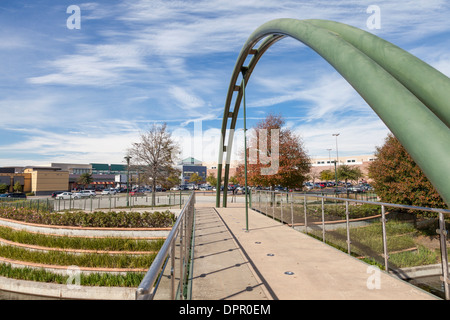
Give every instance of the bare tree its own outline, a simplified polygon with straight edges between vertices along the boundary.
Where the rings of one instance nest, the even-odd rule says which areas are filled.
[[[155,196],[156,186],[165,183],[172,173],[176,171],[175,167],[175,163],[178,152],[178,146],[172,139],[171,135],[167,130],[167,126],[165,123],[161,125],[154,124],[145,132],[140,134],[140,142],[133,143],[131,148],[128,150],[128,154],[132,157],[134,164],[139,166],[151,181],[152,187],[152,202],[155,203]]]

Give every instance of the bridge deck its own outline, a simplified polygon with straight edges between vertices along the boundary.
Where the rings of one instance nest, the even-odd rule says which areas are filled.
[[[436,299],[435,297],[409,284],[383,272],[379,273],[379,288],[369,289],[368,284],[377,285],[373,280],[376,275],[367,264],[304,234],[249,209],[249,232],[245,230],[245,209],[242,204],[231,204],[226,208],[214,208],[211,203],[196,203],[196,222],[192,292],[192,300],[229,300],[233,299],[246,300],[309,300],[332,299],[345,300],[349,299],[386,300],[415,300]]]

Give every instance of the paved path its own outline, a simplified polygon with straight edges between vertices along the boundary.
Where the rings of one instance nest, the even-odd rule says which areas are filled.
[[[241,203],[230,204],[227,208],[214,208],[211,203],[199,202],[196,205],[196,225],[194,255],[194,267],[192,291],[192,300],[226,300],[233,299],[248,300],[318,300],[322,299],[353,300],[425,300],[437,298],[409,284],[383,272],[375,273],[369,265],[306,235],[249,209],[249,231],[246,232],[245,209]],[[379,284],[379,288],[369,289],[368,284],[374,286]]]

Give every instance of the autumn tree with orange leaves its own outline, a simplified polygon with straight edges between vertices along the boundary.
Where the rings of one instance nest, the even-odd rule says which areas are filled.
[[[247,156],[248,160],[247,169],[247,174],[248,184],[254,186],[272,187],[281,186],[291,188],[301,188],[310,170],[310,159],[303,147],[303,143],[300,137],[295,134],[289,129],[283,127],[285,122],[281,115],[276,115],[270,114],[253,128],[252,134],[249,138],[247,149]],[[236,169],[236,176],[240,184],[244,185],[244,163]]]
[[[409,154],[395,137],[391,133],[387,137],[383,146],[376,149],[376,160],[372,162],[369,168],[369,177],[373,179],[372,184],[377,194],[383,202],[426,207],[447,208],[442,198]]]

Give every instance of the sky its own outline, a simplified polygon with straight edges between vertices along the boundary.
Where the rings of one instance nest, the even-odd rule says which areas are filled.
[[[221,123],[230,78],[240,50],[251,33],[263,23],[277,18],[324,19],[345,23],[377,35],[416,56],[450,77],[450,3],[444,0],[365,1],[355,0],[330,1],[276,0],[202,0],[182,1],[138,0],[78,2],[74,0],[0,0],[0,166],[48,165],[52,163],[123,163],[127,150],[154,123],[166,123],[174,139],[180,146],[180,158],[192,157],[205,162],[217,161]],[[337,141],[340,156],[373,154],[377,146],[381,146],[389,130],[367,104],[342,77],[315,52],[296,40],[285,38],[274,45],[264,54],[254,71],[246,89],[247,127],[251,127],[271,113],[280,114],[289,128],[301,137],[309,157],[329,157],[328,149],[336,153],[336,140],[332,133],[339,133]],[[242,146],[242,135],[236,134],[235,157]],[[367,10],[370,6],[378,6],[379,15]],[[241,112],[237,126],[242,132],[243,120]]]

